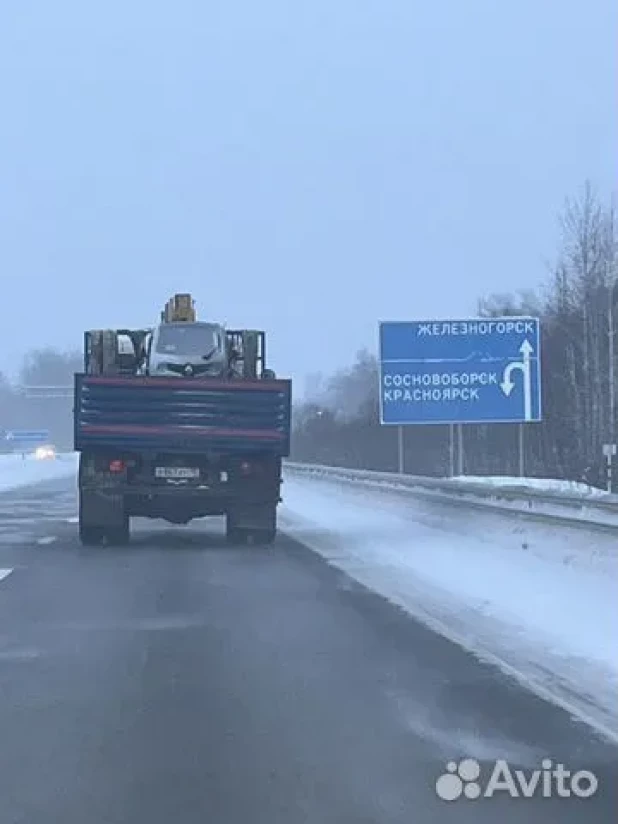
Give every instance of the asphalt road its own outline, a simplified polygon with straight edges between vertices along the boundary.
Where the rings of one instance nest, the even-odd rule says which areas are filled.
[[[614,822],[618,750],[572,719],[358,585],[283,535],[273,548],[227,548],[217,519],[181,528],[139,521],[131,547],[81,549],[76,534],[73,484],[63,481],[0,495],[0,569],[13,571],[0,581],[0,823],[5,824],[316,824],[524,822]],[[506,794],[475,800],[440,801],[434,784],[450,759],[478,758],[484,780],[496,759],[506,759],[511,769],[540,770],[542,758],[595,772],[600,787],[592,798],[510,798]]]

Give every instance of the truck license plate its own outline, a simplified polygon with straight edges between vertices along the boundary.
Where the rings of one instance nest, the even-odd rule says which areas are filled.
[[[174,479],[188,479],[199,478],[200,474],[199,468],[189,467],[155,467],[155,476],[159,478]]]

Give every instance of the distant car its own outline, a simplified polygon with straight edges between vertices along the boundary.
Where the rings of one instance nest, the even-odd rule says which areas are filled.
[[[54,447],[50,445],[40,446],[36,448],[34,455],[37,460],[48,460],[56,458],[56,451]]]

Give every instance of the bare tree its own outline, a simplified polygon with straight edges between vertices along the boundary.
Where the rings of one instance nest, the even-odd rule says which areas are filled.
[[[478,311],[481,316],[527,315],[541,317],[543,382],[544,386],[543,423],[528,428],[526,465],[533,474],[578,479],[596,465],[596,482],[600,480],[601,444],[618,431],[610,416],[610,364],[616,341],[609,333],[618,304],[618,284],[616,215],[613,203],[605,204],[587,183],[576,198],[567,200],[560,221],[562,244],[550,277],[543,290],[490,295],[479,301]],[[350,369],[340,371],[328,382],[317,406],[296,418],[296,455],[303,460],[314,460],[319,453],[321,461],[394,470],[396,457],[393,428],[379,426],[377,362],[374,356],[364,351]],[[510,425],[466,426],[467,470],[471,474],[516,472],[517,465],[516,429]],[[446,472],[445,442],[440,427],[407,426],[405,436],[406,464],[408,471],[433,474]]]
[[[73,385],[74,373],[81,370],[83,365],[81,353],[70,352],[66,353],[49,348],[30,352],[25,356],[17,385],[0,382],[0,428],[9,429],[42,429],[49,430],[53,441],[61,448],[69,450],[72,446],[72,412],[73,400],[70,392],[33,394],[28,391],[23,391],[25,387],[55,386],[69,388]]]
[[[28,386],[54,385],[59,386],[72,386],[74,373],[82,371],[83,365],[83,355],[78,352],[60,352],[52,348],[46,348],[32,351],[26,355],[20,374],[20,384]]]

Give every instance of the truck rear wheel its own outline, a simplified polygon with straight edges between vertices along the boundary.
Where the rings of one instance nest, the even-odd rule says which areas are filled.
[[[229,545],[239,545],[245,542],[246,538],[246,531],[235,524],[235,519],[229,513],[226,517],[226,540]]]
[[[115,546],[122,546],[127,545],[130,541],[130,521],[129,517],[125,515],[121,525],[114,527],[105,529],[105,538],[108,544]]]
[[[80,518],[79,529],[79,536],[81,544],[85,546],[93,546],[101,543],[103,539],[103,530],[99,527],[84,524]]]
[[[100,501],[87,490],[82,490],[80,494],[79,511],[79,534],[80,542],[85,546],[92,546],[101,544],[105,542],[110,545],[125,545],[129,542],[130,534],[130,517],[125,514],[122,502],[108,510],[100,508]]]
[[[274,543],[276,536],[276,529],[274,526],[273,528],[258,530],[253,530],[252,532],[254,543],[261,545],[270,545]]]
[[[251,526],[247,525],[239,526],[237,520],[234,514],[228,513],[226,517],[226,538],[228,543],[234,545],[245,544],[250,537],[253,544],[262,545],[271,545],[275,540],[277,531],[276,522],[276,513],[269,509],[268,512],[262,512],[260,517],[255,519],[259,526]],[[252,519],[248,519],[250,525]],[[240,519],[242,524],[244,519]]]

